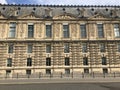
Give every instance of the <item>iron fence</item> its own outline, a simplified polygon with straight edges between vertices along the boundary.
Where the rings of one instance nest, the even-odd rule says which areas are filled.
[[[62,73],[55,73],[47,74],[39,72],[38,73],[28,74],[20,73],[6,74],[0,74],[0,78],[6,78],[4,79],[10,78],[14,78],[19,79],[26,78],[30,79],[28,78],[115,78],[120,77],[120,73],[73,73],[67,74],[60,72]]]

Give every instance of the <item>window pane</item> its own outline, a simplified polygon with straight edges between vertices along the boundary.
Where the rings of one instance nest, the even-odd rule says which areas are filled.
[[[120,33],[119,24],[114,24],[114,31],[115,37],[120,37]]]
[[[87,34],[86,36],[86,25],[80,25],[81,34],[81,38],[86,38]]]
[[[69,58],[65,58],[65,66],[69,66],[70,64],[70,62]]]
[[[103,74],[108,73],[108,69],[107,68],[103,68],[103,73],[105,73]]]
[[[28,38],[30,38],[34,37],[34,25],[28,25]]]
[[[85,53],[87,52],[87,43],[83,43],[82,46],[82,52]]]
[[[97,25],[98,31],[98,36],[99,38],[103,38],[104,36],[103,24],[99,24]]]
[[[63,25],[63,37],[65,38],[69,38],[69,26],[67,25]]]
[[[27,58],[27,66],[32,66],[32,58]]]
[[[9,33],[9,37],[13,37],[11,38],[15,37],[16,27],[16,23],[12,22],[13,23],[10,23]]]
[[[118,52],[120,52],[120,43],[118,43]]]
[[[28,45],[28,46],[27,50],[28,48],[27,53],[32,53],[32,48],[33,46],[32,45]]]
[[[102,65],[107,65],[107,62],[106,57],[102,57]]]
[[[105,44],[103,43],[101,44],[100,45],[100,52],[105,52]]]
[[[69,53],[69,45],[70,44],[66,43],[64,45],[64,53]]]
[[[46,58],[46,66],[51,66],[51,58]]]
[[[85,57],[83,59],[83,65],[88,65],[88,59],[89,58]]]
[[[28,75],[31,75],[31,70],[26,70],[26,74]]]
[[[84,73],[87,73],[85,74],[89,73],[89,69],[87,68],[85,68],[84,71]]]
[[[52,36],[52,26],[50,25],[46,25],[46,37],[51,38]]]
[[[65,74],[70,74],[70,69],[65,69]]]
[[[46,53],[51,53],[51,45],[46,45]]]
[[[13,53],[13,45],[9,45],[8,48],[8,53]]]
[[[7,67],[12,67],[12,58],[8,58],[7,61]]]
[[[46,69],[46,74],[51,74],[51,69]]]

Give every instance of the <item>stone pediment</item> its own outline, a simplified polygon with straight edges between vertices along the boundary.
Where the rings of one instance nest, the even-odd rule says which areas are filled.
[[[26,19],[33,19],[40,18],[33,12],[29,13],[31,14],[25,14],[19,17],[19,18]]]
[[[95,15],[88,18],[89,19],[106,19],[107,17],[100,13],[96,14]]]
[[[66,14],[54,16],[53,19],[75,19],[77,18],[73,15],[71,14],[67,14],[66,12]]]
[[[5,17],[0,11],[0,19],[4,19]]]

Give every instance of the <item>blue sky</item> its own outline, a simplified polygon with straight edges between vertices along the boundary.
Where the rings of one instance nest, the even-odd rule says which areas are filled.
[[[53,4],[62,5],[120,5],[120,0],[0,0],[0,3],[5,4],[50,4],[55,5]]]

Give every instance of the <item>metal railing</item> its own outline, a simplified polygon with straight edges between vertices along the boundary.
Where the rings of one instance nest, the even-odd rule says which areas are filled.
[[[73,73],[67,74],[60,72],[62,73],[55,73],[47,74],[39,72],[40,73],[26,74],[20,73],[6,74],[0,74],[0,78],[6,78],[4,79],[10,78],[14,78],[19,79],[26,78],[30,79],[28,78],[49,78],[47,79],[52,78],[115,78],[120,77],[120,73],[114,73],[116,72],[112,73]]]

